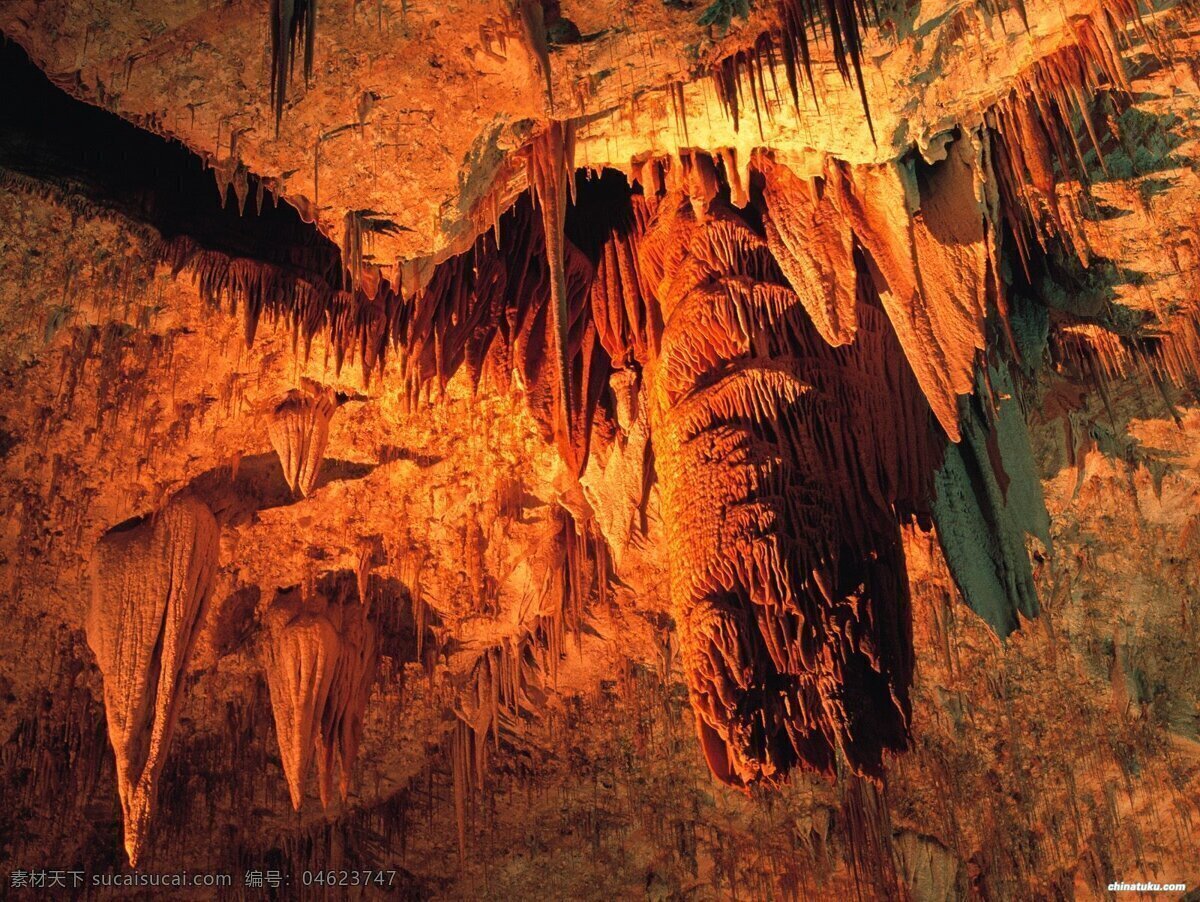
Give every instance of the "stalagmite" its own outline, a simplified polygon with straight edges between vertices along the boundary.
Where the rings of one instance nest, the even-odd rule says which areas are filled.
[[[131,865],[136,865],[146,845],[156,802],[157,788],[181,705],[183,683],[191,650],[207,607],[219,551],[219,531],[212,514],[202,502],[187,494],[176,496],[151,518],[109,531],[97,545],[91,561],[92,600],[86,623],[87,637],[104,678],[104,696],[109,735],[116,759],[117,783],[125,822],[125,848]]]
[[[273,408],[268,421],[268,435],[281,463],[286,481],[293,492],[306,497],[312,493],[316,485],[328,440],[330,421],[336,409],[336,397],[333,390],[304,379],[302,388],[289,391],[286,397]]]

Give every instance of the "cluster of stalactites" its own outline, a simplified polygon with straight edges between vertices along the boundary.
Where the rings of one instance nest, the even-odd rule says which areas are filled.
[[[483,651],[473,670],[468,684],[460,695],[454,724],[448,741],[460,859],[465,858],[469,814],[474,796],[484,785],[489,744],[498,752],[503,740],[518,745],[524,733],[523,718],[540,716],[546,704],[544,669],[539,660],[537,636],[531,633],[507,640]]]
[[[772,266],[780,268],[823,338],[834,347],[851,343],[856,333],[857,282],[862,273],[870,277],[933,410],[950,440],[958,440],[958,397],[971,391],[974,370],[985,344],[985,325],[990,305],[1003,314],[1004,298],[999,276],[995,205],[987,190],[987,164],[982,143],[971,135],[947,143],[943,159],[932,164],[911,160],[885,164],[852,166],[830,158],[821,174],[802,179],[761,151],[754,156],[743,176],[732,153],[714,156],[691,150],[676,160],[644,162],[637,172],[649,199],[671,190],[687,196],[694,223],[704,222],[708,207],[720,196],[740,206],[751,178],[760,178],[763,221]],[[681,251],[660,235],[642,243],[641,253],[662,266]],[[639,279],[645,282],[645,267],[639,264]],[[678,211],[666,210],[663,216],[677,216]]]
[[[990,301],[1002,309],[1002,295],[997,274],[994,217],[982,188],[985,168],[978,142],[962,137],[947,146],[945,158],[931,165],[921,161],[852,166],[831,159],[820,176],[801,180],[763,154],[755,162],[763,177],[767,244],[820,334],[832,345],[849,344],[856,334],[856,284],[861,270],[870,277],[913,370],[937,418],[952,441],[959,440],[957,398],[971,391],[975,365],[985,345],[985,325]]]
[[[1105,90],[1125,96],[1130,88],[1118,46],[1117,29],[1138,13],[1135,5],[1120,1],[1103,8],[1094,15],[1073,17],[1070,24],[1076,40],[1036,62],[984,116],[992,136],[992,167],[997,181],[1000,207],[1012,226],[1022,263],[1027,270],[1034,241],[1044,253],[1053,240],[1086,263],[1090,253],[1082,233],[1079,195],[1063,196],[1058,186],[1071,178],[1086,187],[1089,171],[1088,150],[1095,153],[1097,167],[1104,168],[1104,126],[1097,126],[1096,100]],[[1077,132],[1076,122],[1082,123],[1082,134]]]
[[[337,584],[329,597],[318,591],[307,597],[298,589],[279,591],[264,615],[267,629],[263,657],[283,767],[294,809],[301,809],[305,785],[314,758],[317,764],[319,794],[324,808],[331,802],[335,769],[339,774],[339,789],[343,801],[348,797],[349,782],[361,740],[366,707],[378,662],[376,631],[365,603],[358,598],[352,584]]]
[[[303,70],[306,83],[311,78],[313,66],[317,4],[316,0],[271,0],[270,16],[271,52],[271,68],[270,97],[277,133],[281,121],[288,85],[293,74],[296,46],[303,43]]]
[[[87,637],[103,676],[105,704],[109,735],[116,760],[117,784],[124,817],[126,851],[131,865],[136,865],[146,845],[155,806],[157,787],[180,709],[185,671],[208,603],[219,552],[219,528],[210,510],[194,496],[179,494],[149,518],[109,531],[98,543],[91,561],[92,599],[86,622]]]
[[[737,129],[745,102],[744,81],[755,112],[761,136],[763,113],[771,108],[768,92],[768,79],[776,102],[781,94],[777,78],[777,64],[782,62],[789,92],[795,107],[800,108],[801,79],[816,103],[820,103],[812,70],[814,45],[828,40],[836,67],[847,84],[853,79],[858,86],[862,105],[873,137],[874,131],[870,117],[862,68],[864,29],[879,23],[879,13],[874,3],[860,0],[781,0],[776,4],[779,23],[778,28],[759,37],[753,46],[724,58],[714,66],[712,75],[719,100]]]
[[[406,309],[402,298],[385,279],[366,278],[366,266],[360,274],[362,283],[350,291],[339,288],[343,278],[336,265],[330,266],[327,252],[313,249],[309,259],[289,268],[204,249],[184,236],[160,242],[156,256],[171,268],[174,276],[187,269],[196,279],[202,298],[213,307],[229,306],[230,312],[242,315],[246,348],[252,347],[262,317],[291,327],[293,354],[301,350],[307,360],[314,338],[324,333],[334,356],[335,371],[340,373],[348,357],[352,360],[357,356],[365,382],[383,370],[392,341],[404,334]]]
[[[671,560],[671,594],[700,742],[715,776],[737,785],[778,779],[798,763],[831,774],[839,754],[854,771],[878,778],[884,752],[906,746],[911,653],[904,566],[895,511],[923,509],[939,456],[927,405],[883,312],[872,280],[852,271],[856,340],[834,348],[818,333],[766,244],[715,194],[703,175],[691,183],[698,196],[685,194],[687,179],[663,196],[640,247],[641,272],[666,321],[659,356],[648,372],[656,462]]]
[[[310,495],[316,486],[328,440],[330,423],[337,406],[336,393],[331,389],[305,379],[302,388],[290,390],[282,401],[274,406],[268,416],[268,432],[271,443],[279,458],[285,478],[292,492],[303,497]]]
[[[405,299],[402,318],[403,375],[411,399],[429,385],[443,386],[464,364],[474,385],[487,378],[496,388],[507,389],[515,378],[545,436],[563,450],[566,439],[570,447],[563,458],[573,472],[580,473],[586,462],[594,413],[609,376],[610,358],[601,342],[602,333],[618,351],[624,336],[635,334],[616,320],[625,310],[624,296],[613,299],[612,316],[605,316],[605,334],[600,331],[592,308],[609,300],[592,295],[595,270],[589,259],[560,234],[558,251],[547,250],[546,229],[558,226],[553,199],[544,201],[540,217],[527,193],[500,219],[499,234],[504,236],[502,246],[486,234],[468,251],[437,266],[424,290]],[[626,284],[620,275],[606,281],[621,290]],[[561,254],[562,271],[555,275],[555,256]],[[628,301],[637,310],[636,299]]]
[[[1089,179],[1096,170],[1106,171],[1106,148],[1123,137],[1118,130],[1118,116],[1130,101],[1131,88],[1122,54],[1129,25],[1151,54],[1166,55],[1157,25],[1143,18],[1135,0],[1106,0],[1091,14],[1071,17],[1070,26],[1075,40],[1034,64],[985,116],[990,168],[995,184],[995,205],[1012,232],[1026,277],[1030,276],[1030,261],[1039,254],[1064,253],[1088,266],[1092,257],[1082,222],[1087,216]],[[1103,391],[1106,383],[1141,366],[1155,383],[1187,384],[1200,369],[1200,321],[1193,313],[1176,320],[1165,334],[1119,335],[1096,323],[1076,323],[1057,330],[1052,346],[1057,364],[1074,367]]]

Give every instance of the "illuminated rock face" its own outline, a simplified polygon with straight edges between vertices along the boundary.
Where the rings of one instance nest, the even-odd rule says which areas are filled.
[[[311,384],[305,388],[292,390],[271,412],[268,427],[271,442],[278,456],[287,482],[292,491],[302,496],[310,495],[316,485],[328,439],[330,422],[336,409],[336,402],[332,391],[316,384]]]
[[[715,204],[701,223],[677,195],[667,194],[643,243],[641,266],[663,307],[662,353],[651,372],[654,440],[670,554],[672,596],[700,739],[712,771],[725,782],[744,784],[783,777],[796,762],[832,775],[838,751],[854,771],[879,777],[883,751],[906,748],[912,659],[907,584],[895,507],[910,509],[924,497],[924,478],[937,460],[927,407],[867,283],[855,279],[856,340],[846,348],[832,348],[816,333],[800,299],[785,280],[764,242],[733,214]]]
[[[1039,0],[886,4],[530,0],[512,4],[11,0],[0,12],[0,334],[0,602],[12,626],[0,634],[0,854],[27,868],[49,854],[100,872],[125,857],[148,871],[403,867],[404,894],[421,897],[676,897],[1083,898],[1134,872],[1197,881],[1200,531],[1200,333],[1195,4]]]
[[[218,556],[218,527],[210,511],[198,500],[187,495],[175,497],[161,510],[138,523],[109,531],[98,544],[92,557],[92,600],[86,624],[87,638],[104,678],[104,696],[109,736],[117,762],[117,783],[125,824],[125,848],[131,865],[135,865],[152,829],[158,786],[183,700],[183,680],[210,595]]]

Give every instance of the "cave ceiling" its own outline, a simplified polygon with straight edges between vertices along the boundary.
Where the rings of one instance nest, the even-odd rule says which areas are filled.
[[[1200,887],[1200,398],[1200,12],[1191,1],[499,0],[11,0],[0,7],[0,507],[4,634],[0,641],[0,848],[12,868],[226,872],[248,896],[247,872],[385,871],[393,896],[431,898],[1100,898],[1122,880]]]

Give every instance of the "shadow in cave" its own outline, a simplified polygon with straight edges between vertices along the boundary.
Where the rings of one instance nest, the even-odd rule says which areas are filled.
[[[340,253],[336,245],[308,223],[287,202],[273,202],[266,182],[246,172],[250,200],[242,213],[236,201],[226,202],[203,160],[179,142],[153,134],[100,107],[75,99],[52,82],[17,44],[0,35],[0,122],[0,168],[44,182],[157,229],[165,239],[186,236],[207,249],[276,265],[306,279],[323,281],[336,288],[342,285]]]
[[[271,452],[243,457],[236,466],[224,465],[204,472],[189,482],[189,488],[207,504],[222,525],[236,526],[251,522],[259,511],[288,506],[303,501],[303,497],[293,494],[285,479],[277,455]],[[370,474],[377,465],[327,458],[323,463],[315,491],[334,482],[360,479]]]

